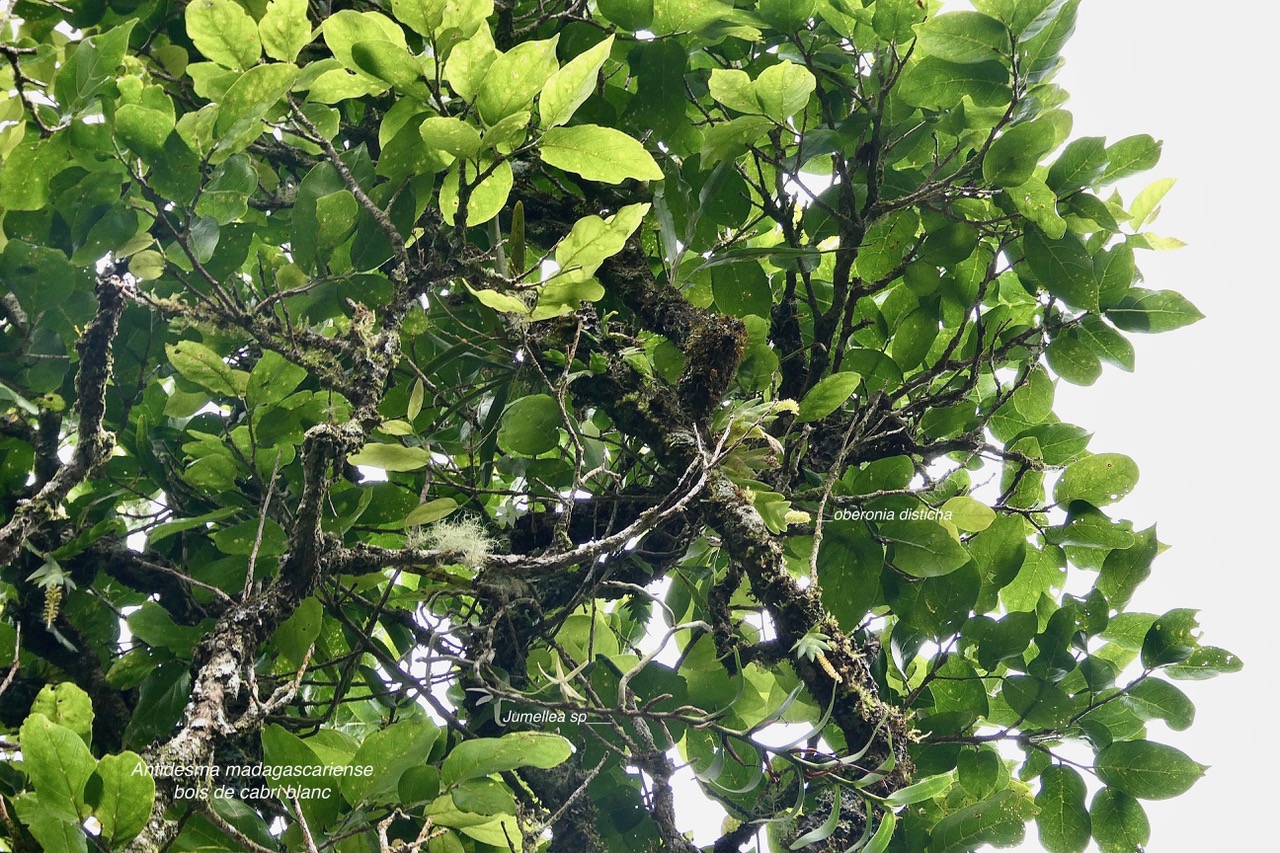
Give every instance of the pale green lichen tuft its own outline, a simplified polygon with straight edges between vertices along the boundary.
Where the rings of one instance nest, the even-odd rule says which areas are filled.
[[[456,555],[457,563],[473,568],[480,568],[488,556],[494,552],[496,541],[488,532],[478,519],[470,515],[456,519],[443,519],[432,524],[423,532],[424,543],[434,550]]]

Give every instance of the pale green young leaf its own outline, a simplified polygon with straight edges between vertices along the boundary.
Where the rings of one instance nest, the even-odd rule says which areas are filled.
[[[235,371],[216,353],[204,345],[194,341],[184,340],[175,345],[167,344],[166,349],[170,363],[184,378],[213,392],[232,397],[237,397],[244,393],[248,376],[242,371]]]
[[[494,166],[482,159],[480,163],[480,169],[489,173],[480,183],[471,187],[466,209],[466,221],[468,225],[478,225],[490,221],[505,207],[513,185],[513,172],[509,161],[504,160]],[[464,169],[467,183],[474,183],[478,175],[477,168],[464,161],[457,161],[450,169],[441,185],[439,196],[440,211],[447,222],[453,223],[461,202],[459,191],[460,173]]]
[[[452,90],[467,102],[474,101],[488,70],[500,55],[494,44],[492,34],[487,26],[480,26],[473,36],[453,47],[445,63],[445,78]]]
[[[542,90],[539,100],[539,114],[542,127],[548,128],[566,124],[577,109],[594,91],[599,73],[613,46],[615,36],[611,35],[588,50],[577,56],[551,75]]]
[[[249,70],[233,83],[222,98],[213,132],[222,137],[234,136],[250,122],[262,117],[284,97],[298,77],[299,69],[291,64],[275,64],[257,65]]]
[[[391,9],[395,18],[423,36],[430,36],[443,24],[446,0],[391,0]]]
[[[764,69],[752,84],[752,90],[760,112],[777,122],[783,123],[805,107],[816,88],[816,80],[808,69],[787,60]]]
[[[291,63],[295,61],[299,53],[312,39],[314,34],[307,16],[308,0],[272,0],[267,5],[266,11],[257,26],[265,52],[271,58]]]
[[[1008,32],[1000,22],[980,12],[960,11],[935,16],[916,28],[919,48],[927,55],[953,62],[963,63],[980,62],[1008,55],[1010,48]]]
[[[1146,224],[1155,220],[1159,210],[1159,204],[1176,183],[1176,179],[1167,178],[1154,181],[1142,190],[1134,199],[1128,210],[1131,217],[1129,224],[1133,231],[1138,231]]]
[[[540,147],[540,154],[543,161],[550,165],[595,181],[617,184],[629,179],[642,180],[661,180],[664,175],[653,158],[640,142],[620,131],[613,128],[587,124],[570,127],[556,127],[544,134]]]
[[[535,97],[558,68],[556,56],[558,36],[544,40],[523,42],[492,61],[479,88],[475,102],[476,108],[486,125],[491,126],[514,113],[529,110]]]
[[[432,116],[423,121],[419,129],[423,141],[429,148],[444,151],[453,156],[466,159],[474,158],[481,148],[481,137],[476,128],[457,118]]]
[[[242,6],[232,0],[194,0],[186,6],[185,19],[187,31],[196,47],[205,57],[225,67],[242,70],[252,67],[258,60],[261,54],[258,26]]]
[[[402,472],[420,470],[431,463],[431,454],[423,448],[381,443],[368,443],[359,452],[349,457],[348,461],[354,465],[365,465],[393,472]]]
[[[450,751],[442,765],[441,782],[450,785],[496,773],[528,767],[547,769],[557,766],[573,754],[575,748],[564,738],[554,733],[525,731],[509,733],[499,738],[479,738],[462,742]]]
[[[556,246],[555,259],[560,269],[556,280],[562,283],[568,281],[584,281],[592,277],[604,261],[621,251],[627,240],[640,224],[651,207],[648,203],[628,205],[607,219],[592,215],[584,218],[575,223],[569,234]]]

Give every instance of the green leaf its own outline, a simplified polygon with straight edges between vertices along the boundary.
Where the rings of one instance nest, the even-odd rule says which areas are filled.
[[[193,0],[186,6],[185,17],[186,29],[197,49],[207,58],[225,67],[242,70],[248,69],[256,64],[261,54],[258,28],[252,17],[234,0]]]
[[[1146,678],[1129,688],[1125,693],[1123,700],[1139,717],[1145,720],[1158,719],[1165,721],[1173,731],[1185,731],[1194,723],[1195,707],[1191,700],[1179,689],[1169,682],[1155,678]]]
[[[372,767],[373,771],[369,776],[344,776],[340,786],[344,796],[353,806],[362,803],[396,803],[400,778],[407,770],[424,765],[440,733],[439,728],[428,719],[404,720],[367,735],[350,762],[351,766]]]
[[[160,541],[167,537],[186,530],[206,527],[209,522],[220,520],[235,513],[238,509],[234,507],[226,507],[195,517],[175,520],[157,525],[149,530],[147,542],[149,547],[153,547]]]
[[[772,309],[773,297],[769,279],[760,263],[750,260],[741,262],[714,266],[711,270],[711,286],[717,308],[724,313],[744,318],[748,316],[769,317]]]
[[[246,403],[251,410],[276,405],[292,394],[308,375],[306,369],[294,364],[275,351],[267,350],[250,372],[245,395]]]
[[[785,60],[764,70],[752,84],[752,90],[760,112],[777,122],[782,123],[804,108],[816,88],[816,81],[811,72],[805,68]]]
[[[663,173],[651,156],[639,142],[615,128],[586,124],[569,127],[556,127],[546,132],[541,141],[540,154],[543,161],[550,165],[578,175],[589,180],[618,184],[628,179],[645,180],[662,180]]]
[[[392,85],[396,91],[423,101],[431,99],[430,92],[423,80],[422,70],[416,58],[402,45],[383,39],[360,40],[351,45],[351,58],[361,72]]]
[[[1035,803],[1039,810],[1036,817],[1040,843],[1048,853],[1082,853],[1087,848],[1091,834],[1090,816],[1085,806],[1086,786],[1079,772],[1065,765],[1056,765],[1045,769],[1040,778],[1040,789],[1035,798]]]
[[[817,562],[818,577],[823,604],[845,630],[855,629],[881,596],[880,577],[884,562],[884,548],[871,535],[865,523],[858,521],[834,520],[826,523]]]
[[[1007,29],[998,21],[980,12],[960,11],[934,16],[916,29],[918,37],[917,49],[922,49],[926,55],[957,63],[969,63],[985,61],[1008,55],[1011,49]]]
[[[748,114],[755,114],[759,112],[759,103],[756,99],[750,75],[739,69],[712,69],[709,79],[708,85],[711,96],[717,101],[735,111]]]
[[[1178,608],[1170,611],[1161,616],[1150,626],[1143,640],[1141,657],[1143,665],[1148,669],[1181,662],[1190,657],[1199,644],[1197,610]]]
[[[883,217],[868,228],[860,246],[856,263],[857,275],[869,281],[878,281],[888,276],[900,265],[915,242],[920,223],[919,215],[914,210],[905,210]]]
[[[58,71],[54,79],[54,93],[64,114],[73,114],[89,104],[115,76],[117,69],[123,61],[135,22],[130,20],[103,33],[90,36],[81,40],[68,60]]]
[[[986,182],[995,186],[1006,187],[1020,186],[1030,181],[1040,160],[1056,146],[1056,136],[1052,124],[1047,121],[1034,121],[1015,125],[1007,129],[993,142],[983,160],[983,175]]]
[[[308,5],[307,0],[272,0],[267,5],[265,13],[258,23],[258,30],[266,54],[272,58],[286,62],[294,62],[302,48],[309,44],[314,35],[307,14]]]
[[[1145,133],[1123,139],[1113,144],[1106,149],[1108,165],[1098,180],[1100,184],[1112,183],[1125,177],[1152,169],[1159,161],[1163,144]]]
[[[120,107],[116,112],[113,119],[113,133],[133,152],[149,162],[162,158],[165,144],[175,127],[175,121],[172,113],[133,104],[127,104]]]
[[[555,248],[555,259],[559,271],[553,280],[558,283],[585,281],[593,276],[605,260],[619,253],[640,224],[651,207],[648,203],[627,205],[606,219],[593,215],[582,218],[576,222],[568,235]]]
[[[195,341],[184,340],[175,345],[167,344],[165,348],[170,362],[180,375],[192,382],[215,393],[230,397],[240,397],[245,391],[248,375],[242,371],[233,370],[217,353]]]
[[[820,825],[798,837],[790,844],[788,849],[794,851],[820,842],[825,840],[835,833],[838,826],[841,812],[841,788],[835,787],[831,808],[827,818]]]
[[[301,667],[309,649],[319,636],[323,623],[323,606],[317,598],[309,597],[302,601],[290,616],[282,623],[273,636],[273,641],[293,667]]]
[[[393,472],[404,472],[422,469],[431,463],[431,453],[422,447],[406,447],[400,445],[374,442],[366,444],[359,452],[349,457],[348,461],[354,465],[365,465]]]
[[[1034,725],[1051,728],[1061,725],[1070,718],[1073,708],[1070,698],[1059,686],[1030,676],[1007,676],[1003,683],[1001,695],[1012,710]]]
[[[352,193],[345,188],[317,197],[315,213],[317,226],[315,236],[318,246],[322,249],[332,249],[346,239],[354,229],[359,208],[359,204]]]
[[[965,807],[945,817],[935,825],[931,833],[930,853],[958,853],[975,850],[985,844],[1002,847],[1015,845],[1024,838],[1026,818],[1033,812],[1031,801],[1013,790],[1005,790],[982,802]]]
[[[248,209],[247,199],[258,186],[258,178],[249,157],[236,153],[220,165],[201,193],[196,205],[196,212],[203,216],[209,216],[221,225],[229,224],[245,215]]]
[[[1101,359],[1116,365],[1129,372],[1134,371],[1136,355],[1133,345],[1127,339],[1099,317],[1095,315],[1086,315],[1081,321],[1078,327],[1080,339]]]
[[[1046,356],[1049,366],[1058,376],[1075,385],[1084,386],[1092,385],[1102,374],[1102,365],[1098,356],[1090,346],[1071,330],[1066,333],[1056,335],[1046,349]]]
[[[473,291],[473,295],[483,304],[492,309],[499,312],[527,316],[531,313],[526,303],[518,297],[492,290],[485,289]]]
[[[1067,229],[1067,223],[1057,211],[1057,196],[1047,184],[1037,178],[1032,177],[1022,185],[1005,190],[1017,211],[1032,222],[1051,239],[1056,240],[1062,239]]]
[[[975,6],[990,14],[1008,25],[1015,35],[1025,40],[1034,38],[1060,18],[1064,10],[1071,8],[1076,0],[975,0]]]
[[[1204,773],[1207,767],[1194,761],[1183,752],[1173,747],[1145,740],[1115,742],[1099,752],[1095,764],[1095,771],[1104,783],[1132,797],[1155,800],[1172,798],[1185,793]]]
[[[955,781],[954,773],[946,773],[925,778],[907,786],[894,791],[884,798],[886,804],[893,806],[911,805],[933,799],[947,791],[952,787]]]
[[[897,816],[892,812],[885,812],[880,824],[872,838],[863,849],[863,853],[886,853],[893,838],[897,822]]]
[[[990,527],[996,518],[995,511],[987,505],[977,500],[967,496],[957,496],[946,501],[941,508],[945,516],[949,520],[959,529],[968,532],[980,532]]]
[[[101,825],[101,835],[115,846],[122,846],[142,831],[150,817],[155,795],[155,783],[142,758],[135,753],[126,751],[120,754],[103,756],[95,770],[101,786],[101,792],[92,812]]]
[[[1110,453],[1090,456],[1073,463],[1067,467],[1055,486],[1054,497],[1058,503],[1064,505],[1076,500],[1083,500],[1097,507],[1102,507],[1120,500],[1130,493],[1138,482],[1139,474],[1136,463],[1126,455]]]
[[[94,716],[91,700],[85,691],[73,682],[65,681],[56,685],[46,684],[40,690],[30,708],[31,714],[41,714],[54,723],[69,729],[81,737],[88,746],[92,741],[92,727]]]
[[[419,131],[424,143],[430,148],[444,151],[456,157],[465,158],[475,158],[481,147],[481,137],[477,129],[456,117],[428,117],[420,126]]]
[[[1095,794],[1090,807],[1092,833],[1102,853],[1131,853],[1144,848],[1150,839],[1150,825],[1144,810],[1138,801],[1122,791],[1105,786]]]
[[[800,403],[796,419],[800,422],[808,422],[822,419],[834,412],[850,398],[860,383],[862,378],[859,374],[851,372],[841,372],[825,377],[806,393]]]
[[[444,497],[431,500],[422,504],[413,510],[403,521],[403,526],[408,527],[430,523],[446,517],[457,509],[460,504],[452,498]]]
[[[1106,140],[1101,137],[1082,137],[1069,143],[1051,166],[1045,182],[1058,193],[1063,194],[1095,184],[1107,166]]]
[[[1174,179],[1167,178],[1155,181],[1143,189],[1134,199],[1129,208],[1130,220],[1128,224],[1135,231],[1140,230],[1142,226],[1155,219],[1159,211],[1159,204],[1167,194],[1177,183]]]
[[[323,794],[317,797],[299,798],[303,815],[313,828],[322,829],[336,816],[340,803],[336,788],[325,785],[304,785],[304,780],[313,779],[320,780],[325,765],[306,742],[274,722],[261,731],[262,761],[266,773],[262,783],[275,791],[288,787],[313,787]]]
[[[38,795],[41,805],[70,820],[78,822],[88,813],[84,798],[85,786],[98,764],[77,732],[52,722],[41,713],[33,713],[23,722],[19,737],[26,772]]]
[[[79,820],[70,818],[48,806],[39,797],[29,794],[24,794],[12,799],[19,818],[28,829],[42,850],[63,853],[86,853],[88,848],[86,834]]]
[[[550,769],[567,760],[574,750],[570,742],[557,734],[527,731],[510,733],[498,738],[479,738],[462,742],[445,757],[441,773],[442,784],[449,785],[502,772],[528,767]]]
[[[915,0],[878,0],[872,8],[872,25],[875,33],[888,42],[905,43],[915,37],[913,27],[925,18],[926,10]]]
[[[1105,558],[1095,585],[1096,589],[1104,595],[1110,605],[1118,610],[1125,608],[1139,585],[1149,576],[1152,564],[1160,549],[1154,526],[1135,535],[1132,546],[1112,550]]]
[[[598,0],[598,7],[601,14],[606,18],[625,30],[635,31],[648,28],[652,24],[654,15],[654,0]]]
[[[466,211],[466,223],[471,226],[483,224],[494,218],[505,206],[514,183],[513,172],[509,161],[503,160],[495,166],[487,177],[471,189]],[[461,160],[450,169],[441,185],[439,196],[439,204],[441,213],[449,224],[453,222],[460,204],[459,188]],[[466,167],[466,181],[473,184],[479,173],[474,167]],[[489,171],[490,164],[482,160],[480,166],[483,171]]]
[[[922,365],[940,334],[939,320],[932,308],[922,306],[906,316],[897,329],[890,344],[890,354],[897,365],[906,373]]]
[[[970,561],[970,556],[964,547],[939,523],[928,520],[897,520],[878,523],[878,533],[893,542],[891,561],[896,568],[914,577],[921,578],[939,577],[953,572]]]
[[[1099,309],[1099,285],[1093,271],[1093,262],[1084,245],[1074,234],[1065,234],[1061,239],[1050,240],[1033,230],[1023,237],[1023,246],[1027,263],[1034,274],[1049,292],[1076,308],[1095,311]]]
[[[745,115],[709,127],[705,130],[700,155],[703,166],[708,168],[726,160],[734,158],[743,153],[748,146],[765,136],[772,126],[770,120],[762,116]]]
[[[545,128],[555,127],[567,123],[574,113],[594,91],[599,73],[613,46],[615,36],[611,35],[573,59],[551,75],[542,89],[539,101],[539,113],[541,125]]]
[[[447,0],[391,0],[391,9],[395,18],[423,36],[432,36],[443,23]]]
[[[359,12],[346,9],[333,14],[324,20],[322,29],[325,42],[333,54],[346,69],[358,73],[366,79],[372,79],[355,60],[354,47],[358,42],[373,41],[386,41],[408,52],[408,48],[402,28],[388,17],[376,12]]]
[[[1188,300],[1176,292],[1165,290],[1155,291],[1132,287],[1116,306],[1106,311],[1106,317],[1119,328],[1130,332],[1157,333],[1175,330],[1199,321],[1204,315]]]
[[[555,400],[547,394],[537,394],[524,397],[510,403],[502,414],[497,439],[499,447],[509,452],[532,457],[548,452],[559,445],[559,428],[563,426],[560,410]]]
[[[979,107],[992,107],[1006,105],[1011,97],[1009,71],[1001,62],[989,61],[970,63],[956,63],[933,57],[927,57],[906,68],[895,92],[906,104],[927,109],[951,109],[966,95]]]
[[[500,54],[494,45],[491,32],[487,26],[480,28],[474,36],[454,47],[445,64],[445,77],[452,89],[466,101],[473,101],[484,79],[487,70]]]
[[[1165,667],[1163,673],[1172,678],[1182,680],[1205,680],[1224,674],[1239,672],[1244,666],[1240,658],[1225,649],[1209,646],[1196,648],[1188,658],[1176,664]]]
[[[502,119],[531,108],[534,98],[558,68],[556,57],[557,36],[550,39],[523,42],[495,59],[486,73],[477,93],[475,107],[487,126],[492,126]]]

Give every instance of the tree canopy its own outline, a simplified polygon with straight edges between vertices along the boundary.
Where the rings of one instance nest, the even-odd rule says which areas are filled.
[[[1191,726],[1195,708],[1175,682],[1238,670],[1237,657],[1201,641],[1193,609],[1140,613],[1129,604],[1164,545],[1116,506],[1139,482],[1135,462],[1054,414],[1055,387],[1135,368],[1131,334],[1172,331],[1201,317],[1179,293],[1146,287],[1137,258],[1179,244],[1149,230],[1171,181],[1156,181],[1126,201],[1113,185],[1156,166],[1162,145],[1149,136],[1072,138],[1066,93],[1053,82],[1080,0],[980,0],[957,12],[930,0],[21,0],[6,5],[0,112],[0,603],[0,843],[0,849],[75,851],[696,851],[683,806],[697,790],[727,813],[712,850],[959,851],[1018,843],[1030,827],[1048,852],[1136,851],[1149,839],[1142,801],[1182,796],[1205,768],[1162,737]]]

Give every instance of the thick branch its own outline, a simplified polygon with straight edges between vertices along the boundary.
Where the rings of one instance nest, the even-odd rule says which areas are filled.
[[[21,545],[42,525],[56,518],[62,503],[71,489],[85,480],[90,473],[109,458],[115,446],[114,436],[102,428],[106,407],[106,388],[112,373],[112,347],[125,305],[125,292],[128,287],[118,276],[103,276],[98,278],[97,291],[99,310],[76,346],[79,357],[75,404],[79,417],[76,446],[72,457],[31,500],[19,506],[10,520],[0,531],[0,566],[11,562]]]

